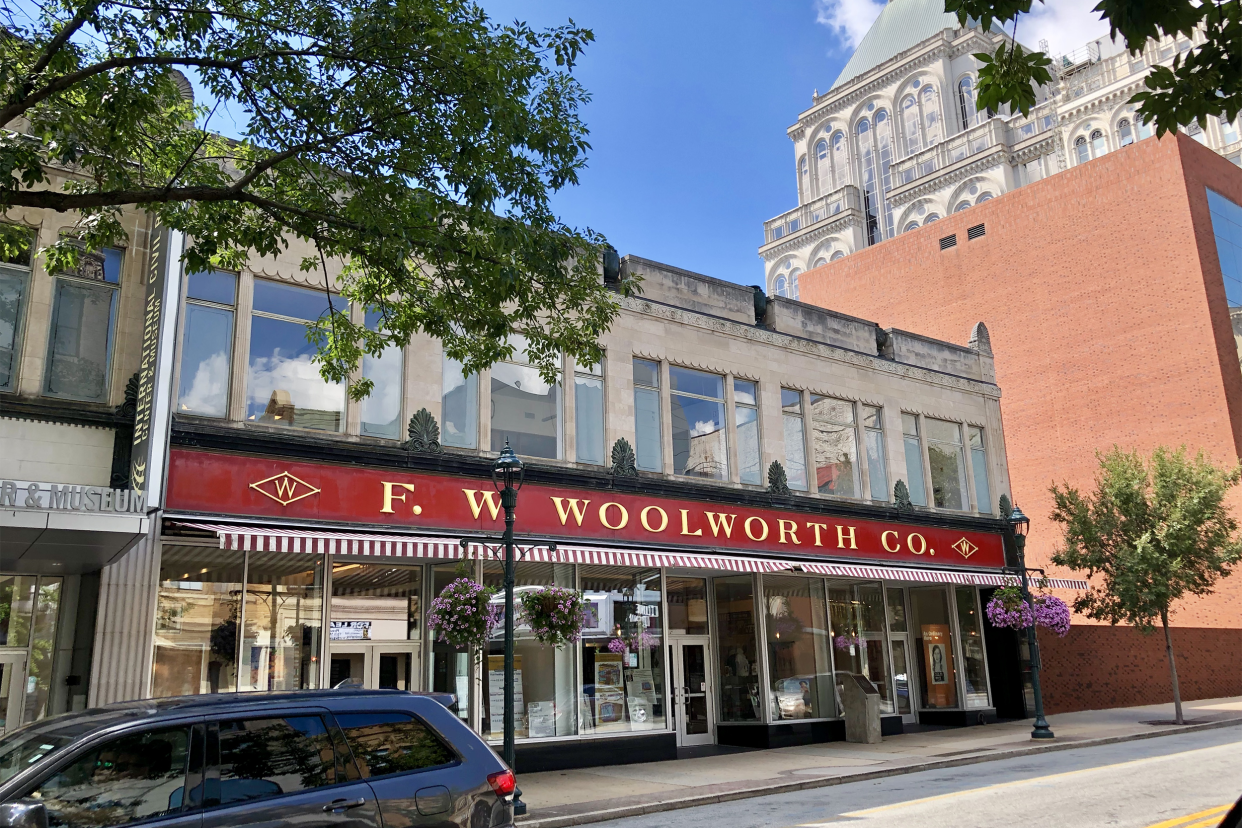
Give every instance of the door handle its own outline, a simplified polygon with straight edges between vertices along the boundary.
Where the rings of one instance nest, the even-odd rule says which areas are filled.
[[[355,800],[338,799],[329,804],[323,805],[322,810],[326,813],[342,813],[349,809],[364,806],[366,799],[361,797]]]

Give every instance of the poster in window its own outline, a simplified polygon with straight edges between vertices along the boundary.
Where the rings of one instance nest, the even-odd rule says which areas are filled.
[[[956,707],[956,693],[950,629],[948,625],[929,624],[921,626],[927,699],[927,707]]]
[[[595,719],[597,727],[624,723],[626,716],[626,706],[623,679],[623,656],[619,653],[598,653],[595,657]]]
[[[490,737],[494,739],[503,738],[504,720],[504,655],[488,655],[488,689]],[[524,712],[526,708],[524,702],[522,671],[522,654],[514,654],[514,683],[515,737],[522,738],[527,736]]]

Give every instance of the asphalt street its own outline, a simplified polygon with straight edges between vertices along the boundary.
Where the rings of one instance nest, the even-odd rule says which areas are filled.
[[[605,822],[609,828],[740,828],[778,826],[782,828],[856,825],[865,828],[1020,828],[1027,825],[1042,828],[1205,828],[1218,824],[1226,806],[1242,795],[1242,726],[1059,752],[919,773]]]

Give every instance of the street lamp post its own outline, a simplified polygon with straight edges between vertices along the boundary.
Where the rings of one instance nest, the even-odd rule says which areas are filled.
[[[505,515],[505,528],[503,538],[505,553],[505,565],[504,586],[505,590],[503,759],[510,768],[515,770],[515,708],[514,607],[515,567],[516,554],[513,531],[517,496],[523,482],[524,466],[507,442],[493,466],[493,483],[500,496]],[[513,799],[514,816],[525,815],[526,805],[520,801],[521,791],[515,788]]]
[[[1032,739],[1053,739],[1054,735],[1044,715],[1040,678],[1041,665],[1035,626],[1035,607],[1029,587],[1028,572],[1025,561],[1024,551],[1026,536],[1029,529],[1029,518],[1015,505],[1009,519],[1015,538],[1022,596],[1031,613],[1031,623],[1026,629],[1035,706],[1035,719],[1032,735]]]

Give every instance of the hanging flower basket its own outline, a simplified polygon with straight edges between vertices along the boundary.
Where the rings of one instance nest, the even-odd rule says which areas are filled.
[[[1024,630],[1033,624],[1050,629],[1062,638],[1069,633],[1071,622],[1070,610],[1063,600],[1051,595],[1037,595],[1033,597],[1034,613],[1029,604],[1023,600],[1020,589],[1016,584],[997,590],[987,604],[986,613],[993,626]]]
[[[660,645],[659,635],[647,629],[641,629],[636,633],[628,636],[613,638],[608,645],[608,650],[613,653],[622,654],[628,652],[637,652],[641,650],[657,649]]]
[[[579,640],[586,615],[586,606],[580,593],[570,589],[548,586],[540,589],[521,593],[520,598],[524,622],[530,627],[536,640],[546,646],[559,647]]]
[[[437,635],[437,639],[458,648],[481,647],[486,644],[503,611],[500,607],[489,603],[496,590],[477,583],[470,578],[462,577],[452,582],[432,601],[427,614],[427,624]]]
[[[833,640],[835,649],[844,651],[849,650],[851,646],[858,647],[862,646],[862,640],[860,636],[852,634],[838,634]]]

